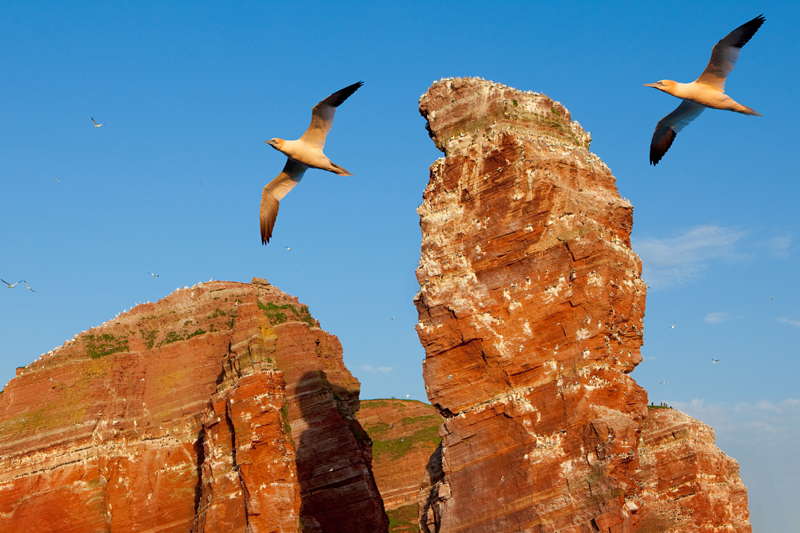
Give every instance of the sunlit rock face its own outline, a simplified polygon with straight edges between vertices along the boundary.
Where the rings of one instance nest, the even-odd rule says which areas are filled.
[[[388,521],[370,470],[371,444],[353,415],[358,408],[359,383],[344,367],[339,339],[321,330],[304,305],[262,280],[253,283],[211,282],[181,289],[158,302],[139,305],[100,326],[82,333],[18,371],[0,396],[0,531],[57,532],[214,532],[385,531]]]
[[[433,163],[419,212],[422,232],[421,259],[416,273],[421,288],[415,299],[419,315],[418,334],[426,353],[423,372],[429,399],[447,418],[440,431],[443,437],[439,473],[432,467],[424,483],[432,488],[420,500],[422,530],[449,532],[544,531],[635,531],[648,511],[638,498],[641,491],[639,446],[648,412],[646,393],[628,375],[641,360],[646,285],[641,278],[641,262],[630,246],[633,208],[619,195],[611,170],[589,150],[590,137],[562,105],[541,94],[524,92],[481,79],[459,78],[436,81],[420,100],[420,113],[426,118],[431,139],[446,156]]]
[[[635,476],[641,490],[635,504],[642,507],[638,514],[642,517],[636,531],[648,532],[677,531],[713,533],[720,532],[751,533],[746,489],[740,477],[738,463],[715,446],[714,433],[711,427],[677,410],[652,408],[643,428],[639,447],[640,467]]]

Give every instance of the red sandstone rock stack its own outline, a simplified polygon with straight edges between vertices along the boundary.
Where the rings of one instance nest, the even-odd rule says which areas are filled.
[[[18,372],[0,395],[0,531],[51,532],[210,532],[387,531],[388,521],[370,470],[371,442],[353,415],[358,408],[359,383],[342,364],[342,349],[337,338],[323,331],[298,300],[257,278],[253,284],[211,282],[180,290],[157,303],[140,305],[97,328],[82,333]]]
[[[590,137],[560,104],[544,96],[477,79],[446,79],[434,84],[419,102],[432,139],[447,156],[433,164],[421,207],[422,251],[417,275],[421,289],[415,300],[419,314],[418,334],[425,349],[424,376],[429,398],[447,418],[442,427],[442,471],[427,478],[420,517],[423,530],[444,532],[582,531],[750,531],[745,497],[735,460],[695,461],[684,468],[688,477],[655,482],[652,473],[682,459],[650,449],[658,442],[658,423],[649,423],[646,393],[628,375],[640,361],[646,286],[641,279],[641,262],[631,249],[632,205],[619,196],[611,170],[588,150]],[[687,490],[686,478],[707,479],[712,462],[717,488],[712,500],[730,510],[709,515],[679,500],[676,494],[702,488],[699,482]],[[697,426],[683,421],[683,428],[695,438],[681,441],[686,459],[714,444],[698,436]],[[673,498],[669,513],[653,504]]]

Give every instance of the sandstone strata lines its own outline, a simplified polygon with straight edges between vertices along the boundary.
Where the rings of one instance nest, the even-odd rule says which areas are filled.
[[[335,531],[386,531],[387,519],[370,471],[371,443],[353,415],[358,408],[359,383],[343,366],[341,346],[335,337],[321,330],[304,305],[261,279],[252,284],[211,282],[180,290],[157,303],[138,306],[99,327],[90,329],[19,371],[0,396],[0,531],[50,532],[149,531],[300,532]]]

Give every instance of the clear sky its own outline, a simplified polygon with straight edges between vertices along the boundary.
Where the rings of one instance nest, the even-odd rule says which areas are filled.
[[[397,2],[322,2],[69,2],[0,2],[0,192],[0,278],[13,283],[24,278],[36,292],[0,287],[0,380],[66,340],[140,302],[158,300],[179,287],[213,279],[244,281],[260,276],[309,305],[312,315],[343,342],[346,365],[362,382],[362,398],[394,396],[426,400],[421,373],[423,352],[414,330],[420,236],[417,211],[432,162],[441,156],[427,136],[417,101],[435,79],[456,76],[476,76],[543,93],[563,103],[593,137],[592,150],[613,170],[621,194],[635,206],[633,243],[644,262],[648,292],[642,365],[632,374],[656,402],[665,401],[713,425],[720,448],[739,460],[749,493],[754,531],[791,531],[800,521],[800,460],[791,447],[800,440],[800,319],[797,135],[799,78],[798,2]],[[725,88],[733,98],[765,115],[757,118],[709,109],[682,131],[658,167],[648,165],[649,144],[656,122],[676,107],[679,100],[641,85],[665,78],[692,82],[706,66],[712,46],[730,31],[763,12],[766,22],[745,48]],[[347,178],[312,169],[282,203],[271,244],[260,245],[258,215],[261,188],[281,171],[286,158],[262,142],[273,137],[297,138],[307,129],[311,107],[326,96],[361,79],[366,84],[339,108],[324,151],[354,175]],[[106,125],[94,129],[90,117]]]

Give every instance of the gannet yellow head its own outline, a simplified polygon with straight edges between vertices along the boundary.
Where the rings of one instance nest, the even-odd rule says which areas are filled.
[[[673,89],[676,85],[676,82],[671,80],[661,80],[655,83],[643,84],[647,87],[652,87],[668,93],[671,93]]]
[[[265,142],[277,150],[281,149],[284,143],[284,140],[279,138],[273,138]]]

